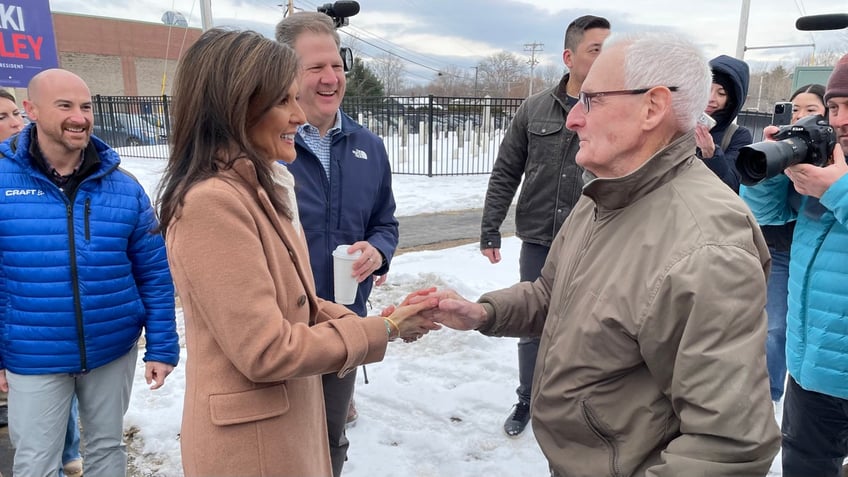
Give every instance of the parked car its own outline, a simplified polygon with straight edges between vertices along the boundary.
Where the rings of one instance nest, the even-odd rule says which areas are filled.
[[[95,113],[93,129],[95,135],[113,147],[166,144],[168,139],[165,128],[152,124],[140,115],[124,113],[107,113],[103,114]]]

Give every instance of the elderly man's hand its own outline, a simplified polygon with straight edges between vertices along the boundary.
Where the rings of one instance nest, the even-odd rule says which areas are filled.
[[[832,159],[830,164],[824,167],[820,167],[809,164],[798,164],[788,167],[785,171],[786,174],[792,181],[796,190],[801,194],[820,198],[832,184],[848,173],[848,165],[845,160],[841,146],[837,143],[833,151]]]

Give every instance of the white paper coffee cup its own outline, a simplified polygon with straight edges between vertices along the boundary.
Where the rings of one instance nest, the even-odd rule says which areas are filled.
[[[356,279],[353,275],[353,263],[361,256],[362,252],[358,250],[354,253],[348,254],[349,245],[340,245],[333,251],[334,271],[334,301],[339,304],[347,305],[354,304],[358,287],[358,283]]]

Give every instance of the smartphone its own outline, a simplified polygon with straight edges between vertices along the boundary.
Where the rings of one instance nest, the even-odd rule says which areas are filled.
[[[716,121],[710,116],[706,113],[702,112],[698,119],[698,123],[702,124],[706,126],[708,130],[710,130],[716,125]]]
[[[789,125],[791,122],[793,111],[793,106],[791,102],[777,102],[774,106],[774,110],[772,118],[771,124],[776,126]]]

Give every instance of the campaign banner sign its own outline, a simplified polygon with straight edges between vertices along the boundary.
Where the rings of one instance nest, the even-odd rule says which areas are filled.
[[[58,67],[58,60],[51,13],[48,0],[0,0],[0,86],[11,87],[26,87],[33,76],[43,70]]]

